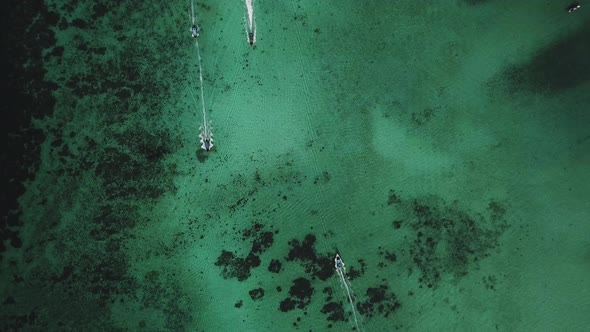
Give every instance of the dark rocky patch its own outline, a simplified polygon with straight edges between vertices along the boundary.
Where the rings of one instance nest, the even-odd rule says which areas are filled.
[[[157,310],[165,313],[165,324],[166,330],[172,330],[177,331],[182,330],[186,330],[189,326],[193,318],[189,309],[187,308],[188,302],[184,300],[184,294],[180,286],[173,281],[165,272],[155,271],[151,271],[146,274],[141,282],[141,286],[142,292],[138,299],[142,310]]]
[[[289,298],[287,298],[282,301],[281,301],[279,306],[279,310],[283,312],[287,312],[295,309],[297,303],[293,300]]]
[[[0,221],[0,261],[3,257],[3,253],[6,249],[5,244],[17,249],[22,245],[18,231],[22,224],[20,217],[22,211],[17,200],[24,192],[23,181],[32,180],[39,166],[40,160],[40,149],[46,134],[32,124],[32,118],[40,119],[52,114],[56,101],[52,94],[57,87],[53,82],[46,81],[44,77],[45,71],[43,67],[42,50],[54,46],[56,40],[53,31],[48,27],[56,21],[56,14],[47,10],[43,2],[4,0],[0,9],[0,25],[4,32],[1,42],[2,70],[4,77],[1,90],[5,97],[0,108],[2,128],[5,134],[4,144],[0,152],[0,156],[3,161],[1,166],[2,180],[2,192],[0,201],[2,205],[2,217]]]
[[[52,26],[56,26],[60,20],[61,18],[61,16],[56,12],[51,11],[47,11],[45,15],[45,19],[48,25]]]
[[[51,56],[60,57],[62,56],[65,49],[63,46],[57,46],[59,47],[55,47],[50,54]]]
[[[171,43],[153,52],[142,52],[143,37],[138,35],[133,46],[122,45],[126,49],[108,60],[104,44],[78,31],[70,31],[77,35],[66,53],[63,47],[54,47],[55,39],[48,25],[57,25],[61,29],[68,29],[67,19],[46,10],[42,1],[10,1],[2,2],[8,9],[1,10],[3,30],[11,32],[2,37],[3,62],[10,83],[1,90],[11,95],[2,106],[3,126],[8,134],[7,147],[1,151],[3,160],[2,171],[9,186],[3,186],[3,203],[13,200],[0,224],[9,226],[9,232],[0,231],[0,247],[21,245],[17,230],[21,224],[19,207],[15,200],[24,192],[21,182],[32,179],[38,167],[39,149],[46,135],[60,141],[47,160],[50,187],[37,188],[32,180],[33,189],[40,189],[41,196],[37,202],[29,202],[27,208],[37,211],[30,228],[32,236],[29,242],[23,245],[23,261],[10,268],[31,271],[25,275],[14,273],[14,296],[19,302],[12,316],[1,319],[0,330],[77,330],[91,322],[95,330],[116,330],[109,317],[107,306],[156,291],[160,292],[146,303],[153,306],[163,303],[161,309],[168,320],[166,328],[172,330],[186,330],[175,322],[191,322],[190,315],[172,301],[179,302],[184,295],[164,277],[155,278],[159,288],[150,281],[137,280],[128,273],[129,265],[124,242],[134,235],[129,231],[137,222],[147,222],[136,217],[137,208],[149,209],[150,205],[141,200],[157,197],[157,193],[175,189],[166,179],[174,171],[173,166],[163,166],[160,156],[168,154],[167,146],[177,146],[177,139],[147,128],[160,111],[159,100],[166,100],[167,89],[154,77],[160,72],[147,65],[148,70],[138,72],[138,76],[148,81],[135,82],[127,80],[128,69],[133,72],[139,53],[149,63],[154,64],[152,54],[161,54]],[[64,132],[65,124],[70,123],[73,113],[94,112],[79,105],[76,95],[92,98],[92,94],[105,94],[96,104],[106,122],[97,124],[103,131],[91,139]],[[83,206],[86,210],[75,216],[75,227],[66,225],[57,231],[57,225],[66,221],[61,210],[70,210],[81,185],[78,175],[92,175],[93,171],[105,188],[89,186],[101,203],[98,207],[90,202]],[[62,56],[72,61],[58,80],[60,85],[44,81],[43,58],[50,66],[59,65]],[[137,115],[146,124],[146,128],[120,134],[119,124],[128,120],[130,114]],[[31,123],[32,118],[42,119],[52,115],[54,103],[53,92],[61,98],[59,112],[43,125],[47,132],[35,129]],[[82,17],[69,28],[91,27],[97,22]],[[48,245],[60,254],[50,261],[41,259]],[[97,142],[99,136],[109,139],[121,134],[122,142]],[[67,321],[56,321],[52,317],[63,316],[63,312],[75,312]],[[57,9],[65,15],[76,6],[72,2]],[[26,285],[27,291],[35,291],[34,300],[19,295]],[[81,84],[69,84],[75,88],[70,94],[64,83],[81,80]],[[57,202],[51,198],[55,189],[61,189]],[[128,128],[144,128],[139,124],[130,122]],[[33,308],[40,308],[41,316],[35,316]],[[146,105],[145,110],[135,108],[134,104]],[[80,45],[85,52],[77,52],[76,45]],[[49,56],[41,57],[42,47]],[[132,182],[149,183],[142,186]],[[137,292],[144,287],[150,291]],[[77,71],[86,73],[72,76]],[[139,176],[152,178],[138,180]],[[142,96],[137,93],[152,92]],[[121,94],[129,90],[133,94]]]
[[[483,277],[482,280],[484,285],[486,289],[491,290],[496,290],[497,278],[493,275],[488,275],[490,276]]]
[[[312,275],[312,279],[318,278],[321,280],[326,280],[331,277],[334,273],[333,263],[331,259],[327,257],[318,257],[315,248],[316,237],[308,233],[302,243],[295,239],[290,241],[289,244],[292,248],[290,250],[288,255],[285,259],[288,261],[298,260],[306,270],[306,273]]]
[[[100,213],[95,216],[93,220],[96,227],[92,229],[90,233],[91,237],[97,240],[105,240],[116,234],[126,231],[129,229],[134,227],[138,218],[135,210],[124,204],[106,204],[101,207]]]
[[[274,240],[273,239],[273,233],[271,232],[261,232],[253,241],[251,252],[255,254],[259,254],[265,251],[272,246]]]
[[[36,309],[26,314],[13,315],[9,317],[9,321],[0,322],[3,331],[21,331],[27,329],[27,330],[36,325],[38,318],[38,314]]]
[[[397,255],[393,252],[385,251],[385,258],[391,262],[396,262],[397,260]]]
[[[93,6],[93,10],[94,12],[92,16],[92,19],[96,21],[98,19],[102,17],[108,12],[109,8],[104,4],[100,3],[101,4],[96,4]]]
[[[169,133],[148,132],[147,130],[135,128],[114,136],[124,148],[108,147],[99,152],[103,155],[95,169],[95,174],[103,179],[106,190],[107,198],[155,199],[167,192],[173,192],[177,189],[173,185],[171,177],[162,177],[162,175],[171,173],[161,161],[167,155],[171,152],[169,147],[172,142]]]
[[[264,291],[262,288],[258,288],[249,291],[249,294],[253,301],[254,300],[259,300],[263,298],[264,296]]]
[[[314,291],[313,287],[311,285],[310,281],[304,278],[299,278],[294,280],[292,285],[289,291],[289,297],[280,302],[279,310],[286,312],[293,310],[296,308],[301,309],[305,309],[309,305],[311,301],[311,297]]]
[[[343,302],[337,302],[333,301],[333,289],[330,287],[325,287],[322,292],[326,295],[325,304],[321,310],[321,313],[328,314],[327,321],[346,321],[345,315],[345,311],[343,307]]]
[[[87,22],[84,20],[79,18],[75,18],[71,23],[73,26],[82,29],[86,29],[88,26]]]
[[[451,274],[457,278],[467,275],[470,268],[476,268],[478,261],[488,256],[491,249],[496,247],[498,238],[508,226],[504,216],[506,209],[496,202],[492,202],[487,212],[491,215],[487,219],[480,215],[472,216],[458,208],[456,204],[448,206],[439,200],[435,199],[428,202],[424,200],[414,200],[412,204],[415,219],[410,222],[411,227],[416,231],[416,236],[410,246],[409,252],[412,259],[421,272],[420,284],[430,287],[435,289],[443,274]]]
[[[363,302],[357,303],[357,309],[359,312],[367,317],[371,317],[377,314],[381,315],[386,318],[400,308],[401,304],[398,302],[395,294],[388,291],[388,286],[384,285],[381,285],[377,287],[367,289],[366,294],[367,299]]]
[[[247,279],[250,275],[250,270],[253,266],[248,265],[245,259],[236,256],[234,253],[223,250],[214,265],[223,267],[222,274],[225,279],[235,278],[239,281],[243,281]]]
[[[221,254],[214,265],[223,267],[222,274],[224,278],[237,278],[239,282],[246,280],[250,275],[250,270],[259,266],[261,263],[259,256],[262,253],[272,246],[273,242],[273,233],[269,231],[265,231],[260,223],[255,223],[249,228],[244,230],[242,239],[245,241],[249,239],[253,241],[251,249],[246,258],[237,257],[234,253],[223,250]]]
[[[314,181],[314,184],[324,184],[329,183],[331,179],[331,175],[326,171],[324,171],[321,176],[317,176]]]
[[[400,197],[398,196],[394,190],[390,190],[389,192],[389,196],[387,204],[390,205],[400,203],[401,201]]]
[[[68,23],[67,19],[66,19],[62,17],[59,22],[57,26],[62,31],[68,28],[69,27],[69,23]]]
[[[352,281],[365,274],[366,270],[366,264],[363,259],[360,259],[357,261],[360,266],[360,270],[353,266],[347,268],[347,270],[346,275],[348,279]]]
[[[268,268],[269,272],[275,273],[279,273],[282,267],[282,263],[277,259],[273,259],[270,263]]]
[[[344,310],[342,302],[330,302],[326,304],[325,304],[321,310],[321,313],[326,314],[328,315],[327,320],[330,321],[346,321],[345,314],[345,310]]]
[[[423,110],[419,112],[412,112],[411,115],[412,122],[415,126],[419,127],[429,122],[434,117],[436,113],[440,108],[441,107],[437,107],[433,108],[428,108]]]

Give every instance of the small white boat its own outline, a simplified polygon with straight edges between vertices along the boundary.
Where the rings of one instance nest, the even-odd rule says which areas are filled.
[[[335,268],[338,269],[344,268],[345,265],[342,260],[338,253],[337,253],[334,259],[335,264]]]

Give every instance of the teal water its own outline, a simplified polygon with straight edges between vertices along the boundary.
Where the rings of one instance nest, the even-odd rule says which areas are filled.
[[[566,13],[567,3],[488,1],[273,1],[255,0],[256,44],[250,48],[245,28],[246,7],[241,1],[196,2],[206,115],[212,122],[215,145],[210,154],[198,149],[202,115],[197,46],[189,34],[191,2],[122,2],[46,1],[43,6],[18,7],[24,18],[18,31],[42,31],[24,44],[42,53],[17,62],[29,74],[38,62],[45,71],[34,79],[50,82],[55,103],[44,115],[23,113],[44,136],[21,193],[17,194],[19,224],[6,227],[23,241],[20,247],[4,233],[0,275],[1,330],[289,331],[294,330],[431,331],[435,330],[584,331],[590,322],[589,158],[590,13],[584,4],[576,13]],[[336,251],[343,257],[358,319],[355,323],[347,293],[333,267]],[[34,84],[19,86],[33,101],[41,100]]]

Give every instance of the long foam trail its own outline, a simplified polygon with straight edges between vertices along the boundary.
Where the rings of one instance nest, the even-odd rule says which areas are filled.
[[[199,136],[201,138],[202,148],[206,149],[204,141],[209,139],[209,147],[212,148],[213,146],[213,142],[211,130],[206,118],[206,111],[204,95],[204,87],[202,71],[202,59],[200,53],[200,49],[198,39],[194,41],[197,51],[198,59],[199,77],[201,97],[202,108],[203,120],[203,124],[201,128],[202,132]],[[195,1],[191,0],[191,12],[193,26],[195,23],[194,6],[194,2]]]
[[[202,62],[200,54],[199,46],[198,41],[196,41],[196,45],[198,57],[199,73],[200,84],[201,98],[202,103],[203,119],[206,124],[205,100],[204,102],[204,98],[203,84],[202,67]]]
[[[255,21],[253,4],[253,0],[245,0],[245,2],[247,13],[246,31],[247,37],[248,42],[255,43],[256,39],[256,26]],[[252,40],[250,40],[250,34],[252,34]]]
[[[207,138],[211,138],[210,128],[208,128],[208,125],[206,117],[206,112],[204,96],[202,69],[202,58],[201,60],[199,45],[197,39],[196,44],[198,58],[199,76],[200,83],[201,99],[202,104],[203,122],[203,139]]]
[[[191,13],[192,23],[194,26],[195,22],[194,7],[194,1],[191,1]]]
[[[353,314],[355,326],[357,330],[360,330],[358,322],[357,316],[350,289],[349,285],[346,279],[342,270],[343,269],[337,269],[340,280],[346,290],[347,294],[351,307],[352,312]]]
[[[253,4],[252,0],[245,0],[246,4],[248,19],[248,26],[250,30],[251,31],[252,31],[253,25]]]

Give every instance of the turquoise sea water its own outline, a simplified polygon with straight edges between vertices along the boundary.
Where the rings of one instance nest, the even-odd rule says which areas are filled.
[[[56,83],[49,88],[55,102],[44,115],[32,114],[31,126],[44,133],[37,158],[18,198],[18,225],[7,226],[23,243],[5,237],[0,264],[0,323],[3,330],[346,331],[445,331],[586,331],[590,309],[590,136],[588,111],[590,80],[590,7],[567,14],[567,3],[552,1],[279,1],[255,0],[256,44],[248,46],[246,5],[238,0],[193,3],[201,33],[197,43],[190,35],[190,1],[113,1],[51,1],[29,8],[24,1],[16,12],[28,13],[20,27],[39,57],[18,61],[27,74],[38,61],[45,71],[34,79]],[[209,154],[199,149],[199,127],[202,123],[201,87],[216,146]],[[335,272],[333,258],[338,251],[345,262],[356,322],[344,284]],[[27,82],[22,89],[34,102],[40,95]],[[203,86],[199,80],[198,46],[202,60]]]

